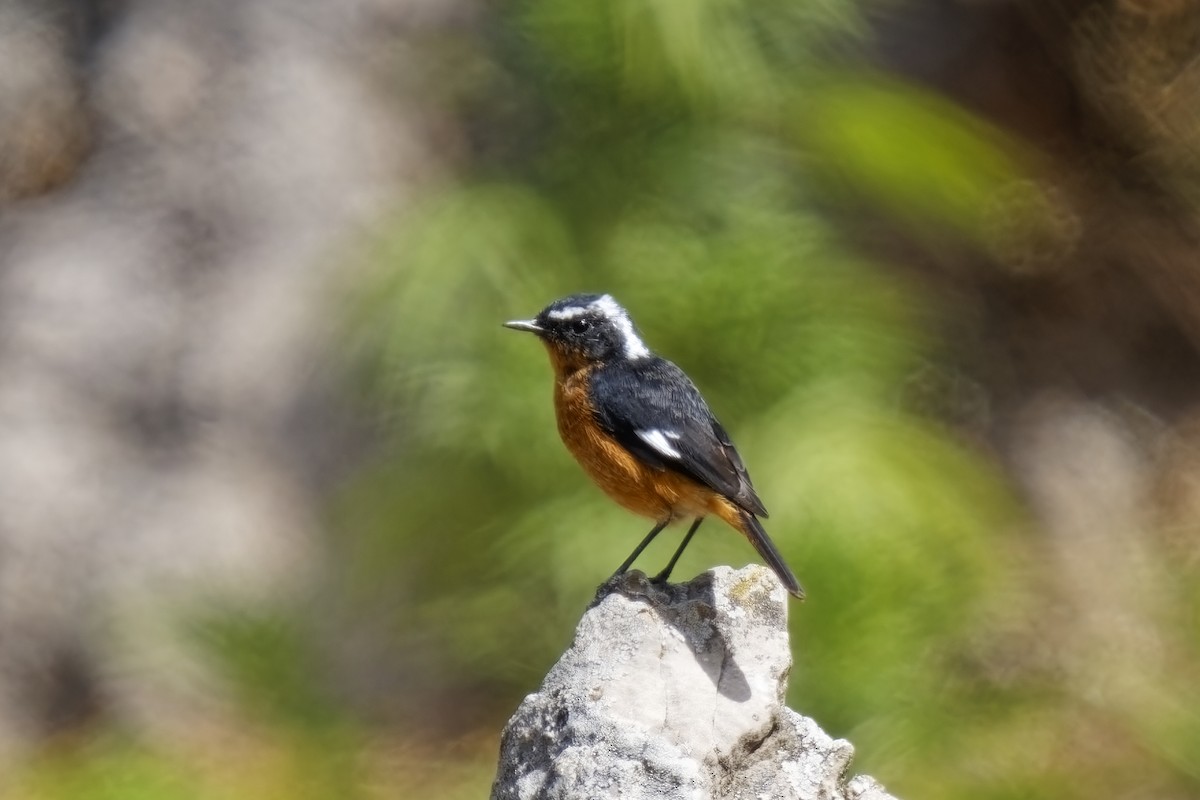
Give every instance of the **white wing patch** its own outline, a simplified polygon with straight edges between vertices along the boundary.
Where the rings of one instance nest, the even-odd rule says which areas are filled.
[[[671,444],[671,440],[678,440],[682,437],[676,432],[657,429],[637,430],[636,435],[644,442],[662,455],[675,459],[682,459],[682,454]]]

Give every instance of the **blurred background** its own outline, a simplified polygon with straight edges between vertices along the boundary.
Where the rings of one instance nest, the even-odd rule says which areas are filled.
[[[503,723],[563,650],[595,589],[648,529],[590,487],[555,436],[549,365],[538,343],[500,328],[570,291],[611,291],[632,313],[649,345],[686,368],[736,439],[771,513],[769,529],[810,594],[793,612],[791,705],[857,746],[857,764],[903,798],[1200,798],[1200,6],[1188,0],[508,0],[0,0],[0,795],[4,800],[485,797]],[[675,575],[755,560],[744,540],[714,524],[703,528]],[[678,540],[667,534],[638,563],[655,572]]]

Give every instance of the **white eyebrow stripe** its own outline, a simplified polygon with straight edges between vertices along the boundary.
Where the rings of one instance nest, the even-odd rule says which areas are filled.
[[[622,336],[624,354],[627,358],[634,359],[647,357],[651,355],[650,351],[634,331],[632,323],[627,313],[614,299],[611,295],[605,294],[592,303],[598,310],[615,323]]]
[[[673,446],[669,440],[679,440],[681,435],[673,431],[667,431],[656,429],[634,431],[636,435],[644,442],[663,455],[675,459],[682,459],[682,454]]]
[[[579,317],[587,313],[589,309],[588,307],[575,306],[571,306],[566,308],[549,311],[548,316],[553,319],[560,320],[565,320]]]
[[[600,310],[603,314],[611,319],[616,319],[627,316],[626,312],[615,300],[611,295],[605,294],[595,300],[591,305]]]
[[[633,329],[632,324],[628,317],[624,317],[617,322],[618,326],[623,338],[623,342],[624,352],[627,358],[633,359],[644,358],[651,355],[650,351],[636,334]]]

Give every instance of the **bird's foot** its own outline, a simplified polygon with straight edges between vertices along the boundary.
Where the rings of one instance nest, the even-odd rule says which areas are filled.
[[[672,571],[671,569],[664,569],[664,570],[651,578],[650,579],[650,583],[658,585],[665,585],[669,583],[669,579]]]

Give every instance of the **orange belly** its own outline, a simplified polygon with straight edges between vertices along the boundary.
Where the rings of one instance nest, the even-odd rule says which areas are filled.
[[[740,520],[734,505],[703,485],[677,472],[655,468],[643,463],[599,428],[594,420],[586,388],[587,373],[591,368],[585,368],[555,383],[555,407],[560,435],[568,449],[596,484],[615,501],[633,512],[660,521],[688,516],[703,516],[714,514],[740,530]]]

